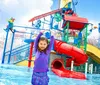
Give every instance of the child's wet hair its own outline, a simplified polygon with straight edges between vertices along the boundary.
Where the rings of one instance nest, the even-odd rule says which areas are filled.
[[[47,45],[49,43],[47,38],[43,37],[40,37],[38,44],[40,41],[46,41]]]

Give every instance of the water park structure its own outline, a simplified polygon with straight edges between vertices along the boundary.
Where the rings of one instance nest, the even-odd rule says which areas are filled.
[[[99,49],[96,47],[89,44],[88,43],[88,38],[87,40],[88,34],[88,25],[91,25],[91,23],[88,23],[88,19],[87,18],[79,17],[75,11],[70,6],[71,2],[70,2],[66,4],[68,5],[68,6],[39,15],[34,17],[28,21],[33,24],[32,25],[31,27],[21,26],[14,25],[14,18],[12,18],[8,21],[8,25],[6,29],[5,28],[6,36],[3,53],[2,60],[2,64],[6,63],[10,64],[11,63],[17,65],[21,65],[28,66],[28,68],[29,68],[34,65],[33,63],[34,59],[34,55],[33,51],[34,47],[34,41],[33,36],[35,35],[35,31],[39,33],[40,30],[45,30],[48,32],[45,32],[45,36],[49,39],[51,34],[53,34],[52,31],[56,32],[56,34],[59,34],[60,31],[60,35],[61,36],[57,37],[61,39],[55,39],[54,44],[50,57],[50,62],[49,64],[52,71],[53,72],[57,75],[61,77],[71,78],[80,79],[87,79],[86,77],[87,73],[93,73],[93,63],[90,62],[95,62],[95,68],[99,68],[100,60],[100,49]],[[23,41],[26,43],[21,46],[16,48],[13,48],[13,44],[17,42],[14,42],[14,38],[16,34],[16,33],[20,33],[30,35]],[[11,29],[12,37],[10,46],[10,50],[8,51],[6,51],[8,36]],[[30,32],[17,31],[16,27],[25,29],[30,30],[32,31]],[[94,69],[95,74],[96,73],[98,73],[99,69]],[[50,27],[48,28],[50,29],[45,29],[46,26]],[[21,55],[24,51],[24,55],[23,56]],[[49,20],[48,18],[49,16]],[[56,58],[55,56],[56,54]],[[88,68],[89,66],[89,70]]]

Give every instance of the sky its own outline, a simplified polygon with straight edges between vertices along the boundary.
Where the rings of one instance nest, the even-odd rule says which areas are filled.
[[[43,13],[47,12],[51,10],[50,8],[52,4],[52,1],[50,0],[0,0],[0,29],[4,29],[2,28],[6,27],[7,23],[7,21],[10,17],[14,17],[15,19],[16,26],[17,25],[24,25],[24,26],[29,24],[28,21],[30,19],[35,16],[40,14]]]
[[[78,4],[76,6],[76,11],[78,15],[82,17],[86,17],[89,21],[90,22],[91,22],[95,25],[97,25],[100,21],[100,8],[99,10],[100,6],[100,0],[75,0],[73,1],[78,1]]]
[[[0,0],[0,27],[4,27],[6,26],[7,22],[7,21],[10,17],[14,17],[16,19],[15,22],[15,23],[20,25],[20,24],[22,25],[27,24],[29,19],[36,15],[38,15],[42,13],[44,13],[57,8],[58,6],[58,0]],[[72,0],[75,1],[73,2],[78,1],[78,4],[76,6],[76,12],[79,16],[87,18],[89,21],[90,22],[94,23],[94,25],[98,25],[97,24],[100,20],[99,13],[100,15],[99,5],[100,7],[100,0]],[[3,28],[0,28],[1,29]]]

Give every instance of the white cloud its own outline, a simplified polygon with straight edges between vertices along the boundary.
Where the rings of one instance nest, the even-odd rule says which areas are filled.
[[[9,6],[14,6],[18,4],[18,0],[3,0],[3,4],[6,6],[11,7]]]
[[[31,0],[30,1],[30,2],[26,3],[28,2],[24,2],[24,7],[26,7],[30,8],[28,12],[26,14],[25,13],[23,17],[22,15],[20,19],[16,19],[16,23],[19,25],[31,26],[30,25],[32,24],[28,22],[29,20],[35,16],[37,16],[44,13],[51,11],[50,6],[51,8],[52,2],[51,0],[43,0],[45,1],[41,0],[40,1],[34,0],[35,1]],[[35,5],[31,4],[34,3],[35,3]],[[32,1],[33,2],[31,2],[31,1]],[[44,4],[44,2],[45,2],[45,3]],[[18,23],[18,21],[19,21],[19,22]]]
[[[99,44],[98,40],[100,37],[100,33],[98,32],[98,28],[97,29],[93,29],[91,33],[88,37],[88,43],[89,43],[93,45],[98,47],[98,42]],[[100,22],[92,20],[89,22],[93,24],[93,27],[96,26],[98,27],[98,24]]]
[[[51,11],[51,9],[50,8],[53,3],[52,0],[3,0],[2,3],[1,9],[1,13],[2,15],[0,17],[2,17],[2,20],[5,20],[5,16],[8,20],[10,17],[14,17],[15,19],[15,20],[14,24],[17,25],[21,25],[28,26],[32,24],[27,21],[32,18],[33,18],[33,17],[41,14],[44,13]],[[4,22],[7,23],[7,21]],[[5,13],[6,11],[6,15]]]
[[[97,29],[93,29],[92,32],[89,37],[91,37],[95,36],[97,39],[99,35],[98,28]],[[99,21],[91,20],[88,22],[93,24],[93,28],[95,26],[99,27],[98,26]],[[89,26],[89,29],[91,29],[91,26]]]
[[[90,21],[88,22],[93,24],[93,26],[97,26],[98,28],[98,25],[99,21],[92,20],[88,20]]]

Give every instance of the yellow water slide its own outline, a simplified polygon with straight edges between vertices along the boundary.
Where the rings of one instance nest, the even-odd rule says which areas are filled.
[[[28,60],[24,60],[15,64],[18,66],[28,66]],[[31,67],[35,66],[34,65],[34,63],[35,57],[32,57],[32,60]]]
[[[99,64],[100,64],[100,49],[99,49],[96,47],[92,45],[88,44],[87,45],[87,52],[86,52],[88,56],[92,58],[93,60]]]
[[[63,7],[68,8],[68,3],[73,1],[71,0],[61,0],[60,8],[61,7],[62,8]]]

